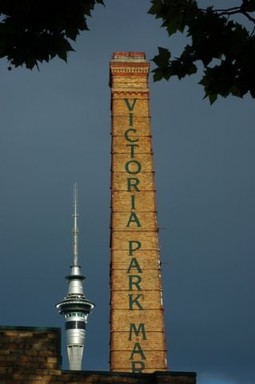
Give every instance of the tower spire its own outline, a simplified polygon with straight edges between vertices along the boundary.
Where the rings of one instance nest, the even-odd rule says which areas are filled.
[[[79,214],[78,213],[78,188],[77,183],[75,183],[73,189],[73,264],[74,266],[78,266],[78,241],[79,235],[78,222],[78,218]]]
[[[60,314],[64,315],[65,319],[65,323],[66,339],[69,367],[70,370],[81,370],[82,360],[85,340],[86,326],[89,314],[94,307],[94,304],[85,297],[83,287],[83,281],[85,278],[81,273],[81,268],[78,263],[78,238],[79,234],[78,225],[78,187],[76,182],[73,188],[73,258],[71,268],[71,274],[66,277],[68,284],[68,294],[61,302],[56,305],[56,307]]]

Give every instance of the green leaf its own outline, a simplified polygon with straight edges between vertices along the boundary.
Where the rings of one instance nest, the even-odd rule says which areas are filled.
[[[205,95],[209,97],[210,104],[212,105],[217,99],[217,94],[208,94],[210,95]]]
[[[247,0],[246,6],[245,7],[245,11],[250,12],[248,13],[253,12],[255,11],[255,0]]]
[[[105,5],[103,0],[46,0],[42,1],[26,0],[2,0],[0,3],[0,13],[1,17],[0,28],[0,57],[6,57],[13,66],[25,66],[30,69],[44,61],[48,61],[57,55],[63,60],[67,61],[67,53],[73,49],[68,41],[69,39],[75,41],[80,31],[88,30],[87,19],[91,14],[97,4]]]
[[[171,59],[171,54],[168,49],[160,47],[158,47],[158,55],[154,57],[152,61],[157,65],[160,67],[166,67],[169,63],[170,57]]]

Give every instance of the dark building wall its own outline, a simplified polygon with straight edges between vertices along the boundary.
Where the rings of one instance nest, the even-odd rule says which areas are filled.
[[[69,383],[78,384],[82,383],[89,384],[113,384],[111,383],[122,384],[196,384],[196,373],[168,372],[158,372],[147,374],[119,373],[115,372],[69,371],[61,371],[61,353],[60,349],[61,333],[59,328],[7,327],[0,327],[0,384],[34,384]]]

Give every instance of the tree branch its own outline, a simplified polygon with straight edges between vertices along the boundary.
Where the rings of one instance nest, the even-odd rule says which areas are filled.
[[[233,8],[221,9],[213,9],[211,10],[215,13],[219,13],[221,12],[228,13],[233,11],[237,11],[239,12],[241,11],[241,7],[231,7]],[[207,12],[207,9],[201,9],[201,11],[206,12]]]
[[[255,18],[253,18],[253,17],[249,15],[250,14],[244,11],[241,12],[241,13],[246,16],[249,20],[255,23]]]
[[[248,18],[251,22],[255,23],[255,18],[250,15],[245,9],[246,9],[246,1],[244,0],[242,5],[239,7],[234,7],[226,9],[212,9],[212,12],[220,16],[226,15],[227,16],[231,16],[237,14],[241,14]],[[208,12],[207,9],[201,9],[201,11],[205,13]]]

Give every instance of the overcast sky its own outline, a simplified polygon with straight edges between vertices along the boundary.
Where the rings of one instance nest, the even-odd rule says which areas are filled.
[[[150,3],[145,0],[108,0],[106,6],[98,6],[89,21],[90,31],[81,35],[67,64],[57,59],[42,65],[40,71],[23,69],[7,70],[8,64],[1,60],[0,94],[1,118],[0,157],[1,187],[0,191],[1,305],[0,325],[15,325],[63,327],[64,321],[54,307],[67,293],[65,277],[69,272],[72,249],[72,189],[75,180],[79,186],[80,263],[86,277],[85,288],[86,296],[97,305],[89,319],[84,364],[86,370],[108,370],[109,344],[109,280],[110,166],[110,112],[109,63],[113,51],[145,51],[148,61],[156,54],[158,46],[170,47],[177,55],[183,42],[182,36],[170,40],[158,21],[146,13]],[[150,78],[152,127],[160,238],[169,369],[175,371],[195,371],[198,375],[198,384],[254,384],[255,338],[255,309],[254,305],[255,243],[255,153],[254,102],[251,98],[219,100],[212,106],[204,99],[197,77],[189,79],[155,83]],[[63,368],[67,368],[65,356]]]

